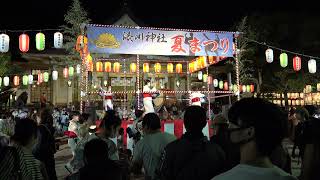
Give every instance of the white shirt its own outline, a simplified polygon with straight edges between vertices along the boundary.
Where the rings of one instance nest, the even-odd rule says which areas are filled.
[[[230,170],[224,173],[213,178],[212,180],[297,180],[296,178],[285,172],[279,168],[275,166],[272,168],[265,168],[252,166],[243,164],[239,164]]]

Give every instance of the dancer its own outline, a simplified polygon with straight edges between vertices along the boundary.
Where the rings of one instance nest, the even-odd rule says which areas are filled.
[[[152,89],[151,85],[151,81],[146,79],[145,84],[143,87],[143,98],[144,110],[144,114],[151,113],[155,112],[152,99],[152,93],[149,92],[152,91],[156,91],[156,89],[154,86]]]
[[[113,105],[112,98],[113,100],[113,95],[111,91],[111,86],[109,86],[108,89],[108,91],[105,90],[101,88],[100,89],[99,95],[103,98],[103,104],[105,111],[112,110],[113,110]]]
[[[191,100],[190,104],[196,106],[201,106],[201,103],[205,101],[204,98],[205,100],[205,95],[198,91],[195,91],[191,93],[190,96],[190,102]]]

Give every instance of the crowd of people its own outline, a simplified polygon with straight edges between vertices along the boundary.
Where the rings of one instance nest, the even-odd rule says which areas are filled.
[[[89,114],[73,111],[68,113],[57,110],[42,109],[40,113],[35,112],[28,117],[12,118],[13,130],[11,135],[1,132],[0,169],[0,179],[57,179],[54,155],[57,149],[55,137],[59,131],[68,137],[68,144],[71,150],[73,158],[66,166],[70,173],[65,179],[71,180],[94,179],[108,179],[123,180],[132,179],[161,180],[191,180],[195,179],[210,180],[230,180],[235,179],[244,180],[267,179],[282,180],[286,179],[313,180],[319,179],[317,173],[320,166],[320,121],[317,108],[312,106],[307,106],[303,108],[292,109],[287,113],[276,105],[259,98],[245,98],[234,103],[228,112],[227,117],[220,115],[215,116],[213,122],[214,135],[209,139],[202,133],[202,129],[207,125],[207,113],[205,109],[199,106],[188,106],[184,112],[184,126],[186,131],[181,138],[177,138],[173,135],[161,131],[161,121],[158,115],[154,113],[143,114],[143,112],[136,111],[133,129],[121,129],[122,120],[114,110],[108,110],[98,126]],[[292,176],[291,168],[291,157],[301,159],[301,174],[297,177]],[[124,130],[134,141],[133,152],[127,149],[123,142]],[[293,151],[289,152],[284,144],[285,139],[293,142],[294,146]]]

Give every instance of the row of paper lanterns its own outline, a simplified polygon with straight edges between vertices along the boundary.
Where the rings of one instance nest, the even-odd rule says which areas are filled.
[[[293,67],[294,71],[300,71],[301,69],[301,58],[299,56],[295,56],[293,59]],[[316,73],[317,67],[316,60],[312,59],[311,58],[308,62],[308,67],[309,73]],[[272,49],[270,48],[268,48],[265,52],[266,60],[268,63],[272,63],[274,60],[274,54]],[[280,66],[284,68],[288,66],[288,55],[285,53],[281,53],[280,56]]]
[[[29,51],[30,38],[28,34],[27,34],[24,33],[19,36],[19,47],[20,51],[24,53]],[[9,51],[9,47],[10,39],[8,35],[3,33],[4,34],[0,34],[0,51],[1,53],[5,53]],[[39,51],[43,51],[45,48],[45,36],[42,32],[38,32],[35,37],[36,49]],[[58,32],[54,33],[54,48],[62,48],[63,46],[63,37],[62,33]]]
[[[22,76],[22,79],[19,78],[21,77],[17,75],[13,77],[13,85],[15,86],[19,86],[20,84],[20,80],[21,80],[23,85],[29,85],[33,84],[34,78],[34,77],[31,73],[30,75],[26,75]],[[38,76],[37,83],[41,84],[43,82],[48,82],[49,80],[49,74],[48,72],[44,72],[42,73],[38,73],[37,78]],[[63,69],[63,77],[66,78],[74,76],[74,71],[75,71],[74,67],[70,66]],[[9,86],[10,82],[10,78],[7,76],[3,77],[0,77],[0,85],[1,87],[3,83],[4,86]],[[54,80],[54,81],[58,79],[58,74],[59,74],[57,70],[53,70],[55,71],[52,71],[52,80]],[[76,73],[79,74],[80,74],[80,65],[77,65],[76,69]]]
[[[106,72],[111,73],[109,72],[119,73],[121,69],[121,66],[119,62],[114,62],[112,67],[112,63],[110,62],[96,62],[96,71],[99,72]],[[157,73],[161,73],[162,71],[162,65],[159,63],[155,63],[154,66],[154,72]],[[136,73],[137,71],[137,65],[136,63],[132,63],[129,65],[130,73]],[[178,73],[182,73],[183,71],[183,67],[181,63],[177,63],[175,67],[175,72]],[[148,63],[143,63],[143,72],[145,73],[149,73],[150,71],[150,64]],[[168,63],[167,66],[167,73],[173,73],[174,71],[174,64],[172,63]],[[93,71],[93,65],[92,60],[91,62],[89,57],[88,62],[88,69],[89,71]]]
[[[225,58],[226,57],[212,56],[202,56],[198,57],[189,63],[188,68],[189,72],[192,73],[196,71],[200,70],[207,67],[209,63],[209,65],[211,65],[216,63]]]
[[[306,101],[302,100],[288,100],[288,105],[291,106],[304,106]],[[285,100],[271,100],[269,101],[280,106],[283,105],[285,105]],[[281,103],[282,101],[282,105]]]

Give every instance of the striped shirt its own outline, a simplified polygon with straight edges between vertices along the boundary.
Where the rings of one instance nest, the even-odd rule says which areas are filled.
[[[22,147],[20,146],[16,146],[12,147],[8,147],[4,148],[0,151],[0,157],[3,159],[0,159],[0,174],[1,180],[6,180],[13,179],[13,175],[18,177],[19,173],[16,171],[20,170],[20,172],[21,180],[43,180],[44,178],[41,172],[41,165],[40,161],[36,160],[32,154],[33,153],[29,152]],[[17,165],[16,162],[18,159],[19,163]],[[18,155],[18,158],[14,156]],[[19,167],[16,166],[19,164]],[[16,149],[16,154],[15,152]]]

